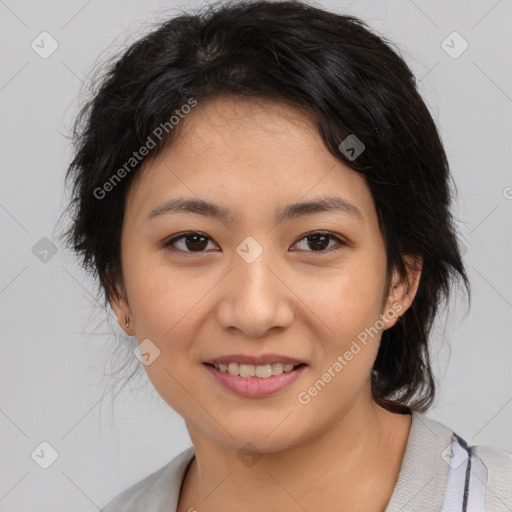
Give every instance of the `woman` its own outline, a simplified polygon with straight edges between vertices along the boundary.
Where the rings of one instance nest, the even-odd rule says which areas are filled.
[[[255,2],[220,5],[169,20],[130,47],[108,72],[97,92],[77,121],[77,152],[67,174],[73,186],[74,221],[68,232],[69,241],[96,275],[121,327],[139,342],[139,356],[157,393],[184,418],[193,446],[107,504],[105,511],[335,510],[398,511],[511,510],[512,456],[489,447],[470,447],[456,432],[424,415],[436,396],[429,358],[429,334],[439,306],[457,280],[468,286],[450,210],[449,167],[437,129],[416,88],[413,75],[391,45],[356,18],[335,14],[298,2]]]

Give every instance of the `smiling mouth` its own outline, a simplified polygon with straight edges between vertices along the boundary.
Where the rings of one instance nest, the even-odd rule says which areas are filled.
[[[205,364],[214,368],[221,373],[248,378],[253,377],[264,379],[291,372],[300,367],[307,366],[303,363],[295,365],[291,364],[276,363],[260,365],[238,364],[240,363],[232,362],[234,363],[225,364],[221,363],[217,364],[205,363]]]

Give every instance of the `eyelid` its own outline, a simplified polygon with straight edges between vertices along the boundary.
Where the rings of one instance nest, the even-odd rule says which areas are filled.
[[[303,251],[309,253],[310,253],[316,256],[320,256],[330,254],[338,250],[344,246],[346,247],[350,245],[342,236],[327,230],[317,230],[313,231],[307,232],[300,236],[297,240],[292,246],[311,236],[316,235],[324,235],[338,243],[338,247],[334,246],[329,249],[321,251]]]
[[[314,231],[309,231],[299,236],[292,246],[292,247],[310,236],[319,235],[324,235],[329,237],[333,241],[337,242],[338,247],[331,247],[330,249],[319,251],[309,250],[311,251],[291,251],[294,252],[303,252],[310,253],[316,256],[326,255],[335,252],[343,247],[347,247],[351,245],[345,238],[337,234],[327,230],[318,230]],[[198,256],[205,254],[209,254],[209,251],[185,251],[172,246],[172,244],[188,236],[197,235],[203,236],[216,245],[216,243],[210,236],[203,232],[199,231],[185,231],[187,232],[178,233],[166,238],[159,244],[161,248],[174,252],[191,255]]]
[[[178,233],[166,238],[158,245],[163,249],[171,251],[185,254],[196,255],[207,254],[209,251],[184,251],[173,246],[172,244],[188,236],[197,235],[203,236],[216,245],[216,242],[212,238],[212,237],[203,232],[199,231],[185,231],[187,232]]]

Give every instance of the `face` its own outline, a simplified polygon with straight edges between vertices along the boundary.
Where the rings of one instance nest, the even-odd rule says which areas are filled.
[[[163,399],[184,418],[191,435],[204,435],[222,444],[240,448],[250,441],[262,451],[278,450],[315,436],[343,419],[352,408],[371,404],[370,372],[378,351],[381,332],[395,323],[394,312],[406,308],[399,283],[386,290],[386,256],[373,199],[363,178],[328,153],[308,116],[290,107],[261,101],[222,98],[199,104],[182,122],[178,138],[155,159],[147,162],[128,193],[122,234],[121,255],[126,299],[112,304],[124,329],[125,315],[130,317],[129,333],[137,338],[145,355],[147,375]],[[271,365],[243,366],[243,372],[258,371],[258,377],[231,376],[205,363],[220,359],[230,363],[266,362]],[[177,204],[179,200],[205,201],[216,206],[218,215],[208,206]],[[278,364],[288,360],[302,365],[289,373]],[[230,370],[237,374],[238,365],[230,365]]]

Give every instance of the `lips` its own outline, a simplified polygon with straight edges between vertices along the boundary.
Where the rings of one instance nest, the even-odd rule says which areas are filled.
[[[274,354],[267,354],[256,356],[250,356],[242,354],[234,354],[230,355],[222,356],[210,359],[209,359],[204,363],[213,365],[235,363],[258,366],[277,363],[287,364],[291,364],[295,366],[303,364],[306,365],[304,361],[294,358],[282,355]]]
[[[300,364],[289,371],[276,375],[266,376],[262,378],[255,376],[246,377],[238,375],[232,375],[228,372],[224,372],[218,369],[212,364],[204,363],[204,367],[213,378],[215,382],[219,384],[225,389],[239,396],[247,398],[263,398],[280,392],[293,385],[307,369],[307,365]],[[218,363],[222,365],[227,363]]]

